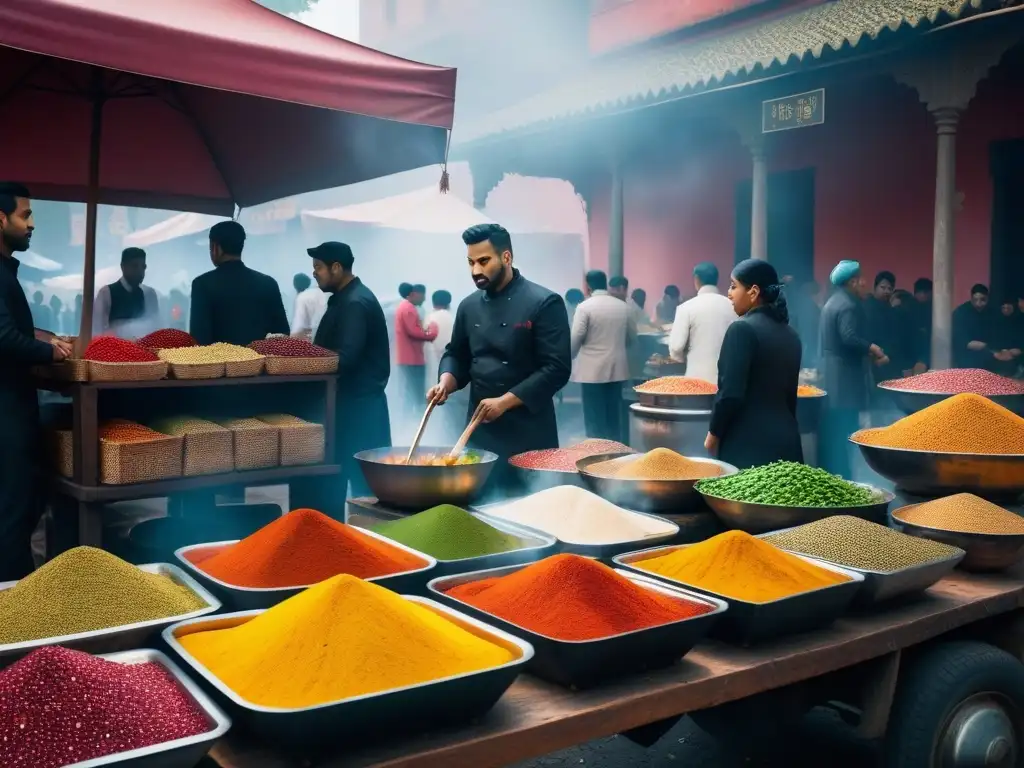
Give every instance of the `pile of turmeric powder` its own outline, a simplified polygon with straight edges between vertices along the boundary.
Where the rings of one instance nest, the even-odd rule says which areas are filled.
[[[729,598],[757,603],[773,601],[804,592],[849,581],[848,577],[815,565],[742,531],[732,530],[718,535],[703,542],[681,548],[667,554],[634,562],[634,567]]]

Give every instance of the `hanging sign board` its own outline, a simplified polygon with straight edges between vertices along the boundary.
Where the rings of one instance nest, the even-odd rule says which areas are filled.
[[[800,128],[823,124],[825,119],[825,90],[821,89],[762,102],[762,133],[767,133]]]

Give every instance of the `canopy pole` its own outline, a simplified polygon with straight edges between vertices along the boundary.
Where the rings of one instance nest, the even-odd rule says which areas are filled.
[[[92,338],[94,301],[95,293],[95,273],[101,142],[102,136],[102,118],[105,98],[103,92],[103,71],[99,68],[93,68],[92,105],[88,183],[86,198],[86,220],[85,225],[83,277],[83,296],[82,313],[77,344],[76,355],[80,358]]]

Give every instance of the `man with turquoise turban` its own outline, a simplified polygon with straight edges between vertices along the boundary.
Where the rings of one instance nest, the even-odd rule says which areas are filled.
[[[849,478],[851,473],[850,453],[847,437],[858,429],[860,413],[868,408],[871,382],[869,360],[883,365],[889,360],[881,348],[866,336],[867,326],[863,305],[865,286],[859,262],[843,259],[830,272],[830,281],[835,288],[822,310],[820,322],[820,348],[824,387],[828,394],[827,410],[823,417],[819,451],[821,467],[831,472]]]

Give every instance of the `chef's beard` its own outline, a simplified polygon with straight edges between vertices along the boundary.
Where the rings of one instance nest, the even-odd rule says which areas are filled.
[[[502,269],[493,280],[482,275],[478,278],[474,278],[474,282],[477,288],[492,294],[497,287],[504,283],[509,267],[503,265]]]
[[[27,234],[21,237],[17,237],[7,233],[0,233],[0,237],[4,246],[3,250],[8,253],[24,252],[29,250],[30,245],[31,235]]]

